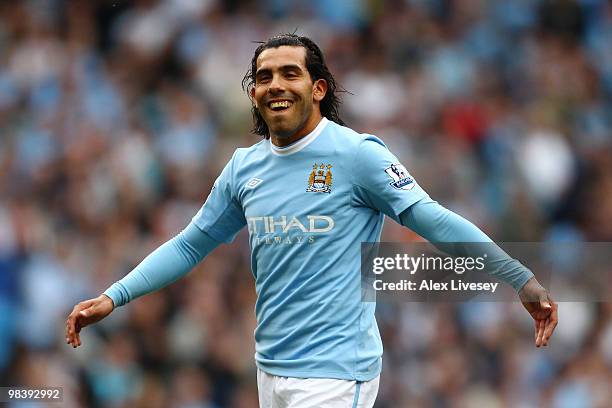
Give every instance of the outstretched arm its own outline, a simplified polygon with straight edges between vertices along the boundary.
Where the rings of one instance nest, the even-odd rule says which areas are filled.
[[[192,222],[181,232],[176,236],[162,245],[145,258],[138,266],[122,279],[114,284],[98,297],[81,302],[74,307],[66,322],[66,342],[74,347],[80,346],[81,342],[79,334],[82,328],[101,320],[111,313],[115,307],[121,306],[138,297],[160,289],[181,278],[194,268],[205,256],[218,246],[219,242],[201,230]]]
[[[442,245],[443,250],[453,255],[464,256],[476,248],[473,246],[460,244],[478,242],[493,243],[489,237],[472,223],[455,213],[445,208],[427,196],[420,200],[401,213],[400,218],[402,225],[411,229],[435,245],[442,243],[457,243],[449,245]],[[534,320],[535,324],[535,343],[537,347],[546,346],[558,322],[557,306],[549,294],[537,281],[531,271],[516,260],[512,258],[496,245],[488,244],[487,251],[489,264],[492,268],[490,274],[513,286],[518,293],[523,304]]]

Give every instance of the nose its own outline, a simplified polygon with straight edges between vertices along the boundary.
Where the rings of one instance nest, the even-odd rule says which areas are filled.
[[[284,92],[284,86],[281,79],[279,75],[274,75],[270,83],[268,88],[268,92],[272,94],[276,94]]]

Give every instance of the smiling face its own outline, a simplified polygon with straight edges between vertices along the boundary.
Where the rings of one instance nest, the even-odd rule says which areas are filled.
[[[268,126],[273,144],[280,146],[285,146],[303,137],[312,131],[321,119],[319,104],[324,97],[327,90],[327,84],[325,80],[321,79],[313,81],[305,64],[306,48],[297,46],[281,46],[263,50],[257,59],[257,70],[255,76],[255,85],[251,92],[252,97],[257,109]]]

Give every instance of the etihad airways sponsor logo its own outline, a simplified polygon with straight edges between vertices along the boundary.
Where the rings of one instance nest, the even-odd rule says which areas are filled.
[[[256,235],[261,234],[277,234],[281,233],[285,234],[293,230],[299,231],[305,233],[325,233],[331,231],[335,225],[333,218],[323,215],[307,215],[301,219],[295,216],[289,216],[284,215],[280,216],[265,216],[247,217],[247,221],[249,233]]]

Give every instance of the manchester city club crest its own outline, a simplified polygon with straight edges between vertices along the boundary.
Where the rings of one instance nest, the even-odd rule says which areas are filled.
[[[315,163],[310,174],[308,181],[308,186],[306,190],[308,192],[331,193],[332,179],[332,164],[319,164]]]

